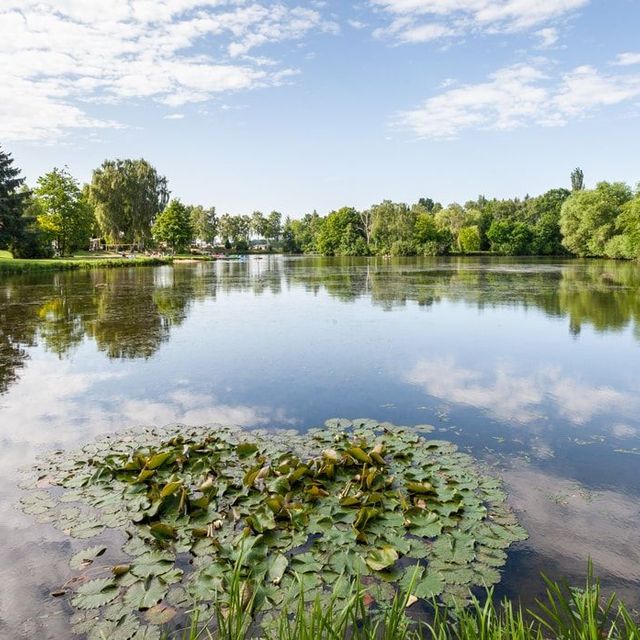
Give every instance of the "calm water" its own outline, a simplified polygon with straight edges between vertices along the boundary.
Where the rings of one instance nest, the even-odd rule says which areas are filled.
[[[0,638],[68,638],[66,602],[47,595],[69,578],[68,558],[77,546],[47,525],[39,525],[16,509],[18,470],[43,450],[74,447],[105,432],[142,424],[230,422],[245,425],[310,427],[332,417],[372,417],[401,424],[432,423],[442,436],[496,467],[504,476],[511,502],[531,537],[512,551],[500,590],[529,602],[540,592],[539,571],[578,579],[584,575],[589,556],[608,587],[616,588],[635,606],[640,601],[640,266],[626,263],[452,259],[417,259],[397,261],[269,257],[240,262],[10,277],[0,283]]]

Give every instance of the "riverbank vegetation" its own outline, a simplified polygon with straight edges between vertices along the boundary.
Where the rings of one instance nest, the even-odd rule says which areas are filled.
[[[58,259],[0,259],[0,274],[15,274],[35,272],[78,270],[143,266],[155,266],[173,263],[173,258],[140,256],[133,258],[110,257],[104,258],[80,258]]]
[[[456,602],[446,607],[433,601],[426,610],[414,615],[412,611],[414,602],[409,592],[399,593],[388,607],[376,608],[365,586],[359,580],[352,583],[345,604],[339,605],[334,601],[306,600],[303,591],[294,599],[287,602],[270,628],[262,629],[259,637],[265,640],[542,640],[546,638],[557,640],[636,640],[640,637],[640,625],[636,614],[614,594],[604,596],[599,580],[594,578],[590,567],[584,586],[580,588],[570,586],[566,581],[556,582],[543,577],[547,591],[534,608],[526,608],[507,599],[498,600],[492,588],[473,596],[465,603]],[[226,607],[218,605],[210,619],[204,621],[195,613],[188,629],[165,633],[162,640],[246,640],[257,637],[250,607],[244,605],[238,572],[230,578],[235,592]]]
[[[369,255],[398,256],[491,253],[505,255],[568,256],[640,259],[640,192],[622,183],[601,182],[587,190],[580,168],[571,173],[571,189],[560,187],[534,197],[495,199],[482,196],[466,202],[444,205],[426,196],[411,204],[387,200],[362,210],[344,206],[323,216],[314,211],[299,218],[284,218],[276,210],[267,215],[257,210],[250,215],[218,215],[214,206],[187,205],[170,195],[167,179],[143,159],[107,160],[93,172],[91,182],[83,186],[64,169],[56,169],[38,178],[36,188],[28,190],[11,156],[0,148],[0,250],[9,249],[20,258],[47,258],[54,254],[64,256],[77,250],[108,247],[130,251],[143,251],[153,247],[170,252],[183,252],[194,246],[242,252],[257,248],[263,251],[363,256]]]

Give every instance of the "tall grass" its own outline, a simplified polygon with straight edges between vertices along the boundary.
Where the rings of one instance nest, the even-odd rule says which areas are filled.
[[[306,602],[303,591],[294,601],[289,601],[266,629],[258,627],[252,613],[254,601],[243,596],[244,584],[237,565],[235,574],[230,580],[230,590],[225,603],[216,605],[211,619],[203,622],[196,613],[192,615],[190,628],[166,635],[164,640],[242,640],[253,638],[268,640],[610,640],[640,640],[640,627],[634,615],[615,595],[603,596],[599,580],[594,578],[590,567],[584,588],[576,589],[564,582],[558,583],[543,577],[546,584],[546,593],[533,609],[526,609],[507,600],[497,602],[492,589],[488,589],[482,598],[473,597],[468,605],[444,606],[432,602],[430,619],[419,623],[407,616],[409,596],[398,594],[390,605],[376,610],[367,607],[366,589],[358,582],[354,583],[346,601],[335,598]]]

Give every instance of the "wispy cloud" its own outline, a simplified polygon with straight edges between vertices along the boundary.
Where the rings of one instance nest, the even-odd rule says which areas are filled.
[[[554,27],[546,27],[535,32],[535,35],[540,37],[539,48],[549,48],[558,42],[559,36],[558,29]]]
[[[614,63],[614,64],[618,66],[640,65],[640,52],[625,52],[618,55]]]
[[[585,117],[602,107],[615,105],[640,97],[640,74],[619,73],[606,74],[591,66],[579,66],[557,77],[550,75],[549,63],[542,62],[516,64],[499,69],[483,82],[458,86],[427,99],[424,103],[413,109],[401,112],[394,118],[394,124],[423,138],[450,139],[469,129],[509,130],[530,125],[561,126],[573,119]]]
[[[264,45],[301,39],[312,30],[335,31],[335,25],[324,20],[319,11],[308,8],[238,0],[181,0],[139,1],[114,0],[107,10],[99,3],[69,0],[4,0],[0,10],[0,139],[53,140],[69,130],[118,126],[114,121],[90,115],[89,103],[111,103],[143,99],[151,99],[172,106],[205,101],[222,93],[283,84],[296,70],[278,65],[268,66],[245,55]]]
[[[370,0],[371,5],[390,16],[389,24],[377,30],[376,35],[383,37],[391,37],[401,42],[422,42],[440,38],[477,32],[488,33],[499,33],[523,31],[535,28],[565,16],[588,4],[589,0],[390,0]]]

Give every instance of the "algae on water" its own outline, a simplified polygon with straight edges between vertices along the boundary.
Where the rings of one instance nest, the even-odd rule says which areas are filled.
[[[106,529],[123,529],[127,539],[118,556],[118,564],[104,564],[104,544],[87,546],[71,557],[70,569],[89,571],[95,578],[79,582],[70,603],[79,610],[73,620],[77,633],[89,632],[89,638],[109,634],[125,639],[159,637],[158,622],[167,622],[179,610],[197,605],[207,612],[212,602],[225,603],[234,567],[240,570],[244,591],[258,618],[266,623],[285,601],[304,589],[305,598],[349,596],[351,582],[358,576],[378,605],[390,600],[399,588],[420,599],[466,600],[470,588],[498,583],[509,545],[527,536],[506,504],[499,480],[481,473],[473,459],[448,442],[427,439],[428,427],[401,427],[366,419],[352,421],[336,419],[304,434],[290,431],[249,431],[227,426],[152,428],[106,437],[71,454],[57,452],[38,465],[38,490],[21,498],[23,510],[77,538],[95,538]]]

